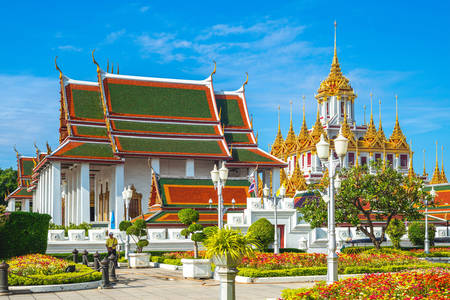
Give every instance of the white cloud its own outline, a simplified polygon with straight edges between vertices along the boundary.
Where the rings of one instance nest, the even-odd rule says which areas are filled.
[[[58,82],[57,78],[49,78],[37,77],[29,75],[12,75],[0,74],[0,104],[2,108],[0,112],[0,167],[4,167],[15,166],[15,156],[13,150],[14,144],[20,152],[25,155],[30,155],[34,154],[33,145],[34,140],[43,150],[47,139],[54,149],[58,142],[58,133],[54,128],[58,128],[59,120],[59,105]]]
[[[148,6],[144,6],[139,9],[141,13],[144,13],[148,11],[150,7]]]
[[[109,33],[106,37],[105,42],[106,43],[113,43],[120,38],[126,33],[126,31],[125,29],[121,29],[121,30]]]
[[[72,45],[61,45],[63,46],[58,46],[58,49],[61,50],[66,51],[81,52],[82,50],[83,49]]]

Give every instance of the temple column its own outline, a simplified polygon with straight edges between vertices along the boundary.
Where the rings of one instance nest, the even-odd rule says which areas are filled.
[[[80,207],[80,222],[82,223],[84,222],[89,223],[90,221],[90,193],[89,174],[89,170],[90,168],[89,163],[82,163],[80,169],[80,185],[79,183],[80,189],[80,203],[79,201]]]
[[[372,171],[372,163],[374,158],[374,154],[370,152],[369,153],[368,159],[369,169],[370,174]]]
[[[399,155],[397,152],[394,157],[394,169],[397,170],[399,169],[399,164],[400,166],[399,161]]]
[[[54,207],[53,198],[53,188],[54,184],[53,179],[53,170],[52,163],[50,163],[50,165],[48,167],[48,212],[51,217],[52,217],[52,221],[55,225],[56,223],[53,218],[55,218],[55,216],[53,214],[53,205]]]
[[[15,198],[14,200],[13,198],[9,200],[8,203],[8,207],[7,207],[9,212],[11,212],[15,211]]]
[[[26,199],[23,201],[22,210],[28,212],[30,211],[30,199]]]
[[[72,223],[74,224],[78,224],[78,213],[77,209],[78,205],[77,200],[77,187],[78,181],[77,176],[78,178],[77,172],[78,174],[77,166],[74,166],[72,170]]]
[[[280,186],[280,168],[276,167],[272,169],[272,191],[274,195],[279,188]]]
[[[80,165],[77,165],[76,172],[76,224],[80,224],[82,222],[81,216],[82,218],[81,211],[82,194],[81,191],[81,170]]]
[[[66,197],[66,213],[66,226],[70,224],[72,221],[72,170],[68,169],[68,170],[66,173],[67,188]]]
[[[61,193],[61,162],[52,162],[51,167],[51,185],[52,189],[51,198],[51,204],[52,202],[51,209],[52,209],[51,214],[53,219],[53,223],[58,225],[62,225],[62,216]]]
[[[124,201],[122,197],[122,193],[124,189],[124,166],[123,164],[119,164],[115,166],[115,172],[114,181],[115,179],[114,190],[115,208],[115,228],[117,229],[121,221],[123,221],[124,217]]]
[[[160,173],[160,162],[159,158],[152,158],[151,161],[151,166],[154,172],[158,174]]]
[[[43,172],[43,210],[42,208],[43,213],[48,214],[48,170],[46,166]]]
[[[186,172],[185,176],[188,177],[194,177],[195,175],[195,166],[194,159],[187,159],[186,162],[186,169],[185,167]]]

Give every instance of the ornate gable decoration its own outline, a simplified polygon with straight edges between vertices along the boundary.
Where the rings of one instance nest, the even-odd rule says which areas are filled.
[[[300,169],[298,162],[295,166],[294,172],[291,177],[288,181],[287,185],[286,194],[287,197],[293,197],[297,191],[302,191],[307,190],[307,185],[302,172]]]
[[[319,141],[322,134],[324,135],[325,139],[327,139],[327,134],[322,125],[320,121],[319,111],[319,107],[317,111],[317,116],[315,124],[309,136],[309,139],[307,145],[308,146],[312,147],[316,145]]]
[[[310,137],[306,123],[305,116],[305,105],[303,102],[303,119],[301,129],[299,135],[298,135],[296,144],[297,146],[297,151],[301,151],[302,149],[308,141]],[[303,99],[305,98],[303,95]]]

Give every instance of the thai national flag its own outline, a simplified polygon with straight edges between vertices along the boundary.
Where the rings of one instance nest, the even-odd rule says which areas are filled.
[[[249,187],[249,191],[248,191],[249,193],[254,192],[255,192],[256,183],[255,182],[255,178],[253,178],[255,177],[251,178],[251,183]]]

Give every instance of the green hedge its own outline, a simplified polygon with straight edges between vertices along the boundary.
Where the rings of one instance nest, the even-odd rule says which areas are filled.
[[[296,268],[273,270],[261,270],[254,268],[238,268],[239,270],[238,275],[246,277],[277,277],[300,276],[327,275],[327,267],[306,267],[304,268]],[[389,265],[381,267],[358,266],[354,267],[346,267],[343,271],[338,274],[356,274],[373,273],[394,272],[413,269],[425,269],[437,267],[446,268],[450,268],[450,265],[445,263],[423,263],[425,264],[397,265]]]
[[[181,266],[182,264],[181,259],[173,259],[165,258],[161,256],[151,256],[150,259],[151,262],[160,263],[168,264],[173,265]]]
[[[431,252],[427,254],[423,252],[410,252],[407,250],[422,249],[415,247],[403,247],[397,250],[390,246],[386,246],[377,251],[379,251],[382,253],[397,253],[401,251],[405,254],[416,257],[450,257],[450,251]],[[357,254],[368,251],[373,250],[375,251],[375,248],[372,246],[360,246],[358,247],[350,247],[342,249],[340,253],[349,254]],[[435,248],[441,248],[445,249],[446,247],[432,247]]]
[[[100,272],[94,271],[88,267],[80,264],[76,264],[76,272],[68,273],[64,273],[49,275],[35,274],[37,275],[27,275],[27,277],[17,276],[9,273],[8,279],[8,283],[12,286],[35,285],[40,285],[63,284],[74,283],[94,281],[101,280],[102,276]]]
[[[35,253],[45,253],[47,248],[47,241],[49,222],[51,218],[48,214],[42,214],[30,212],[15,211],[17,212],[11,212],[4,223],[0,224],[0,257],[5,259],[12,257]]]

